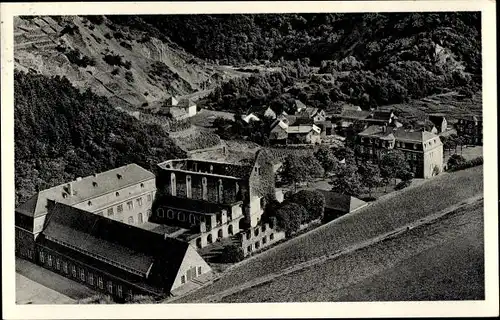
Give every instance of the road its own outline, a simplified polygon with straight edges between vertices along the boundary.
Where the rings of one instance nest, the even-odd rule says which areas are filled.
[[[214,295],[199,302],[236,302],[240,303],[257,302],[299,302],[342,301],[398,301],[421,300],[477,300],[484,299],[483,216],[483,205],[481,200],[471,205],[467,205],[446,216],[388,239],[355,251],[261,283],[250,288]]]

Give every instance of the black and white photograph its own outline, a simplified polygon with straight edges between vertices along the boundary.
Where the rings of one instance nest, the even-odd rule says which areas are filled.
[[[498,208],[496,110],[496,58],[494,37],[485,38],[486,29],[495,34],[494,3],[483,1],[454,10],[449,1],[423,2],[436,10],[385,3],[388,10],[377,9],[376,3],[343,4],[345,9],[304,2],[301,10],[253,10],[248,2],[239,12],[216,11],[223,3],[204,12],[184,12],[179,2],[170,10],[154,10],[154,3],[142,11],[138,2],[125,12],[106,10],[104,5],[77,4],[34,8],[2,20],[2,55],[9,67],[2,61],[2,90],[11,100],[2,100],[2,233],[9,228],[11,246],[2,245],[11,271],[2,274],[13,283],[9,290],[14,307],[74,305],[76,310],[98,304],[114,305],[111,317],[127,318],[126,306],[142,304],[189,309],[208,304],[246,307],[232,316],[272,303],[285,309],[304,302],[351,303],[352,312],[362,312],[364,302],[470,302],[469,312],[498,312]],[[44,313],[51,318],[78,315]],[[6,77],[12,88],[3,90]],[[141,318],[155,317],[143,310]],[[445,9],[438,10],[435,2],[442,2]],[[277,7],[297,4],[275,2]],[[10,34],[11,47],[3,47]]]

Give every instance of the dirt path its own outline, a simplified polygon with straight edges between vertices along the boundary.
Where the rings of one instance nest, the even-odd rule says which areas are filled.
[[[468,199],[458,204],[449,207],[441,211],[421,219],[416,222],[405,225],[388,233],[383,234],[349,247],[344,250],[325,255],[300,263],[294,265],[278,272],[269,274],[238,285],[214,294],[192,302],[198,303],[215,302],[219,301],[225,297],[232,295],[243,290],[247,290],[254,287],[270,282],[276,279],[307,268],[326,262],[326,261],[336,259],[342,256],[391,238],[393,238],[409,230],[431,222],[444,216],[460,208],[474,203],[482,199],[482,194]],[[173,299],[167,302],[173,302],[178,299]],[[274,247],[268,251],[276,250]],[[250,261],[249,259],[246,263]]]

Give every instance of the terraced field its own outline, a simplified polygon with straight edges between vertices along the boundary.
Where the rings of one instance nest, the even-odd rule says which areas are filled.
[[[426,225],[413,229],[394,238],[388,239],[351,253],[278,278],[274,280],[223,298],[219,302],[298,302],[341,301],[397,301],[420,300],[475,300],[484,299],[483,219],[483,203],[480,201]]]
[[[458,206],[466,200],[475,197],[481,198],[483,191],[483,166],[448,174],[443,174],[419,186],[393,193],[363,209],[352,214],[343,217],[302,236],[298,237],[243,263],[228,271],[216,282],[193,293],[176,300],[175,303],[201,301],[207,297],[260,278],[279,273],[297,264],[347,249],[357,244],[377,237],[394,230],[432,215],[438,214],[444,210],[450,210],[454,206]]]

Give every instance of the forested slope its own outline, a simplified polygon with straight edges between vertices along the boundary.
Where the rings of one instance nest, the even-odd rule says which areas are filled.
[[[167,159],[184,155],[161,127],[154,125],[147,125],[122,112],[118,111],[109,104],[106,98],[100,97],[88,90],[82,93],[71,85],[68,79],[56,76],[52,78],[36,74],[15,71],[15,166],[16,204],[24,201],[35,192],[76,178],[86,176],[131,163],[136,163],[148,169],[153,169],[156,164]]]

